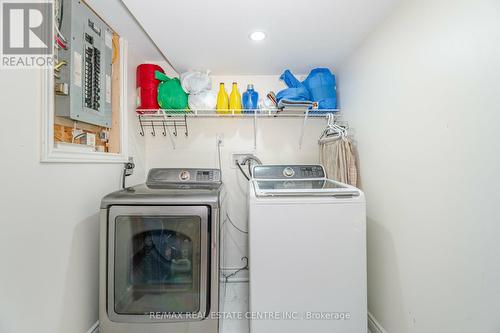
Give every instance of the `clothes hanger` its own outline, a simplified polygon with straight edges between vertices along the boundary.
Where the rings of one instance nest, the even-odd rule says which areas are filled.
[[[336,134],[337,132],[337,128],[336,130],[335,125],[333,119],[333,115],[331,114],[327,114],[327,126],[320,136],[320,140],[321,139],[332,134]]]
[[[329,113],[328,115],[327,113],[327,126],[323,132],[322,133],[319,139],[320,141],[324,139],[337,139],[345,136],[345,131],[342,127],[335,123],[335,118],[333,114]]]

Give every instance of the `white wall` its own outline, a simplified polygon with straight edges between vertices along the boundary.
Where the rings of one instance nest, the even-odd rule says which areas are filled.
[[[500,3],[495,0],[414,0],[405,2],[362,46],[341,68],[339,77],[341,106],[358,135],[362,180],[368,203],[368,245],[369,309],[389,333],[417,333],[500,332],[500,259],[498,203],[500,182],[500,167],[498,130],[500,121]]]
[[[0,233],[0,261],[3,268],[0,277],[0,333],[25,333],[32,332],[47,333],[86,332],[98,320],[98,210],[101,197],[121,187],[121,164],[40,164],[41,121],[40,92],[41,76],[38,70],[2,70],[0,76],[1,104],[3,119],[0,123],[0,152],[3,160],[0,169],[0,184],[2,184],[0,218],[2,229]],[[136,159],[137,168],[134,176],[129,177],[128,183],[142,182],[145,176],[144,159],[144,140],[136,134],[137,123],[134,115],[135,97],[131,94],[128,101],[128,113],[131,130],[129,138],[130,152]],[[140,58],[131,51],[129,57],[129,71],[134,70]],[[135,92],[135,75],[130,75],[127,88]]]
[[[253,119],[210,119],[203,118],[199,119],[188,119],[189,136],[185,137],[181,130],[175,141],[176,150],[174,149],[169,138],[157,133],[156,138],[146,133],[146,153],[147,167],[218,167],[216,140],[216,134],[223,134],[224,138],[221,149],[223,178],[228,194],[229,213],[233,220],[243,229],[247,230],[247,215],[246,200],[247,186],[246,181],[237,169],[231,168],[231,153],[236,152],[253,152],[265,163],[317,163],[319,154],[317,140],[325,125],[325,121],[320,119],[311,119],[307,125],[302,148],[299,151],[299,134],[302,123],[302,119],[258,119],[257,148],[254,152]],[[254,83],[256,88],[260,95],[265,95],[270,90],[279,91],[283,87],[277,76],[248,76],[226,77],[213,77],[213,89],[217,91],[219,82],[225,82],[226,90],[230,93],[232,81],[238,82],[241,94],[245,90],[248,83]],[[232,228],[227,228],[235,241],[230,241],[227,253],[227,266],[238,267],[242,265],[241,257],[247,254],[247,246],[246,237]]]
[[[0,333],[86,333],[98,319],[98,214],[100,199],[104,195],[121,187],[122,164],[40,164],[41,120],[41,73],[36,70],[0,70],[0,102],[2,117],[0,124],[0,183],[3,189],[0,193],[0,219],[2,230],[0,234],[0,262],[3,268],[0,277]],[[135,112],[135,67],[142,62],[162,59],[160,53],[132,18],[119,0],[100,2],[91,0],[92,5],[122,37],[129,41],[127,115],[129,122],[129,154],[135,158],[136,166],[135,174],[127,179],[128,184],[143,182],[146,174],[145,161],[144,138],[140,137]],[[169,73],[173,72],[167,64],[163,64]]]

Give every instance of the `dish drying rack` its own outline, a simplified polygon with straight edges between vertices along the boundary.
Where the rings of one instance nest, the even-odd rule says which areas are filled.
[[[308,119],[326,119],[328,114],[332,114],[336,120],[341,120],[342,115],[339,109],[324,109],[320,110],[310,109],[302,109],[282,110],[276,109],[236,110],[192,109],[183,110],[175,109],[136,109],[137,115],[140,126],[140,135],[144,137],[146,128],[151,129],[151,135],[155,137],[158,131],[165,137],[169,135],[173,141],[172,135],[178,137],[179,131],[183,131],[185,136],[189,136],[188,125],[188,118],[230,118],[253,119],[254,125],[254,148],[256,148],[257,126],[257,119],[262,118],[303,118],[299,141],[299,149],[302,144],[304,132]]]

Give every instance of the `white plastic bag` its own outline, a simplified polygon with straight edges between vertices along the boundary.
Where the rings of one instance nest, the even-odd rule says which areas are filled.
[[[189,94],[197,94],[203,91],[211,89],[211,80],[208,72],[194,71],[189,71],[181,74],[180,77],[181,85],[184,91]]]
[[[208,90],[206,90],[196,94],[191,94],[188,96],[188,100],[189,108],[193,110],[208,109],[215,109],[216,106],[217,96],[216,92]]]
[[[264,98],[259,99],[258,103],[258,107],[261,109],[276,109],[276,106],[273,101],[266,96],[264,96]]]

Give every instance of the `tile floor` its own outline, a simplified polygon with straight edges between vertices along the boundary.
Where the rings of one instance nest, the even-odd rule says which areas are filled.
[[[226,294],[223,311],[227,313],[232,312],[240,312],[244,313],[248,311],[248,282],[232,282],[226,284],[225,291]],[[249,333],[249,324],[248,320],[228,319],[224,319],[221,324],[221,333]]]
[[[227,312],[244,312],[248,311],[248,282],[235,282],[231,283],[226,283],[226,295],[224,304],[224,308],[220,310]],[[249,325],[248,320],[226,319],[221,324],[221,333],[249,333]],[[369,330],[368,333],[372,333]]]
[[[240,312],[244,313],[248,311],[248,282],[234,282],[226,284],[226,288],[225,291],[226,295],[223,309],[220,309],[225,312]],[[249,333],[249,324],[248,320],[226,319],[221,322],[221,333]],[[97,331],[93,333],[100,333]],[[368,333],[372,333],[369,330]]]

